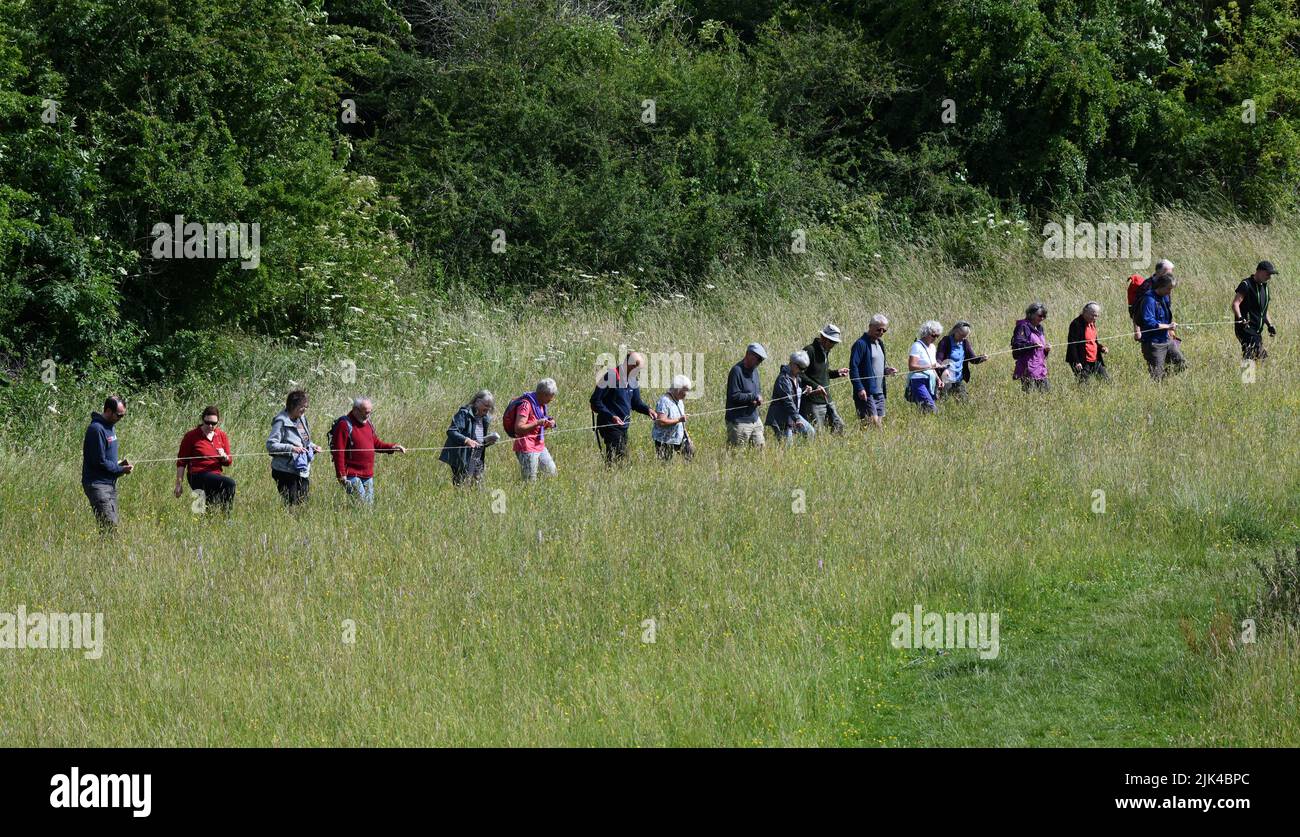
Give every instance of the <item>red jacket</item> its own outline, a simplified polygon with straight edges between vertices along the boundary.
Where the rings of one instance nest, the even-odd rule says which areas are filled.
[[[223,430],[215,428],[211,442],[206,438],[205,428],[195,427],[186,433],[181,442],[177,456],[176,467],[186,467],[189,474],[194,474],[210,472],[221,473],[223,465],[229,465],[234,462],[230,457],[232,449],[227,436]],[[217,453],[218,447],[227,453],[226,459],[220,458]]]
[[[332,429],[330,435],[330,447],[337,477],[342,478],[352,477],[369,478],[373,477],[375,452],[391,452],[395,445],[384,442],[377,437],[372,422],[368,421],[358,425],[348,413],[338,421]]]

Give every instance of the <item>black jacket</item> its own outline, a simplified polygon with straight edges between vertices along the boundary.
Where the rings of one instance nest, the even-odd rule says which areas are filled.
[[[1085,363],[1085,347],[1084,343],[1087,323],[1080,314],[1070,323],[1067,338],[1068,343],[1065,356],[1066,362],[1072,370],[1075,365]],[[1103,345],[1098,339],[1098,362],[1104,366],[1104,355],[1101,351]]]
[[[828,393],[830,379],[840,377],[840,368],[831,368],[828,359],[829,351],[823,348],[820,338],[816,338],[803,349],[809,355],[810,365],[800,377],[814,388],[826,387]],[[811,403],[825,403],[830,399],[818,391],[807,396],[806,400]]]

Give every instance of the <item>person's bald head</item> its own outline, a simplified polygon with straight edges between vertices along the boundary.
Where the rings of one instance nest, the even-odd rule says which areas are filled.
[[[359,396],[353,399],[351,413],[354,419],[360,423],[367,421],[373,411],[373,404],[370,398]]]

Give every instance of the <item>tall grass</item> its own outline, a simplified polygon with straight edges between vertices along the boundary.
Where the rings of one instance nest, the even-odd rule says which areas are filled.
[[[1125,333],[1123,263],[1048,262],[1011,247],[983,275],[960,274],[922,252],[883,259],[871,273],[842,273],[829,263],[724,277],[698,298],[642,301],[625,309],[571,305],[495,309],[472,301],[422,312],[389,348],[249,346],[244,374],[207,393],[131,392],[121,452],[134,460],[168,457],[206,402],[221,404],[236,453],[255,452],[292,382],[308,385],[318,435],[356,391],[373,396],[380,436],[414,447],[440,446],[453,410],[484,385],[504,401],[545,375],[558,378],[557,479],[523,486],[508,449],[492,449],[485,489],[456,491],[432,452],[381,458],[373,512],[349,508],[322,459],[315,464],[311,505],[294,515],[282,510],[261,457],[239,458],[234,517],[199,516],[171,495],[172,463],[144,464],[121,482],[123,524],[115,540],[98,537],[78,485],[81,430],[101,394],[64,382],[32,434],[6,440],[0,460],[0,534],[10,546],[0,574],[0,610],[103,611],[108,638],[99,661],[65,650],[1,650],[0,740],[13,745],[353,745],[370,744],[1083,745],[1300,744],[1295,718],[1295,636],[1262,627],[1258,642],[1215,656],[1188,647],[1181,623],[1203,633],[1220,610],[1236,622],[1251,617],[1259,579],[1249,559],[1300,539],[1295,334],[1300,333],[1291,265],[1300,265],[1297,229],[1220,225],[1173,214],[1157,223],[1157,251],[1178,263],[1177,318],[1186,323],[1225,320],[1233,286],[1264,256],[1278,263],[1273,318],[1282,332],[1253,383],[1245,383],[1229,325],[1184,330],[1189,372],[1155,386],[1129,336],[1110,340],[1111,384],[1081,391],[1068,379],[1061,346],[1049,360],[1055,391],[1035,398],[1018,391],[1005,352],[975,369],[971,401],[921,417],[893,385],[886,429],[736,455],[725,452],[720,417],[702,415],[689,426],[701,453],[693,464],[655,462],[643,417],[633,422],[631,463],[607,472],[585,424],[595,356],[627,347],[704,354],[697,412],[719,409],[726,372],[750,340],[762,340],[773,355],[760,374],[770,389],[778,360],[834,320],[849,338],[831,357],[841,363],[873,312],[890,315],[890,362],[899,367],[920,321],[970,319],[976,350],[1000,352],[1026,303],[1045,300],[1054,343],[1086,300],[1103,302],[1102,335]],[[1000,613],[1001,655],[892,649],[890,617],[919,603],[927,610]],[[340,379],[343,357],[357,361],[357,382]],[[835,385],[837,404],[853,412],[845,385]],[[344,620],[355,620],[356,644],[344,643]]]

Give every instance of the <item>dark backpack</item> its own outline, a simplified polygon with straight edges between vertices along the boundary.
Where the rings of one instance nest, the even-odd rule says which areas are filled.
[[[335,431],[340,423],[345,423],[347,428],[347,438],[350,446],[352,434],[352,424],[347,414],[345,414],[337,419],[332,425],[329,433],[330,447],[331,451],[335,450],[333,441],[334,439]]]

